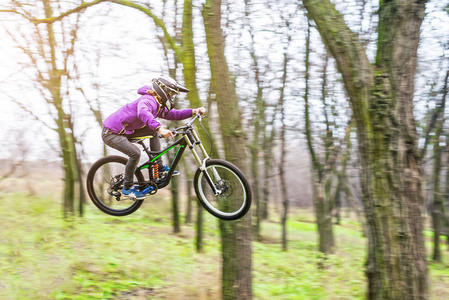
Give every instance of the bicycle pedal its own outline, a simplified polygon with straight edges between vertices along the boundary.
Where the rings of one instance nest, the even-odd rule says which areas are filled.
[[[127,195],[123,195],[121,196],[122,200],[124,199],[136,201],[141,201],[145,199],[146,198],[146,194],[144,198],[139,198],[139,199],[134,196]]]

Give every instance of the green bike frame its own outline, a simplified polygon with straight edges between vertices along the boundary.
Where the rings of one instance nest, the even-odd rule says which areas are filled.
[[[206,169],[206,163],[210,158],[205,149],[196,132],[190,124],[179,128],[175,130],[184,129],[182,132],[178,133],[182,136],[162,151],[150,151],[149,149],[142,140],[138,140],[138,142],[143,148],[149,158],[148,161],[138,167],[139,170],[148,169],[149,177],[152,182],[154,180],[153,176],[152,167],[156,163],[157,159],[161,157],[170,151],[178,147],[177,151],[165,180],[157,184],[158,189],[166,187],[170,183],[173,173],[181,158],[186,148],[189,147],[200,169],[203,173],[208,183],[212,189],[215,195],[220,195],[221,191],[217,189]],[[217,171],[213,167],[212,172],[216,182],[220,181],[220,177]],[[203,160],[200,156],[195,147],[199,148],[202,154]],[[196,119],[195,117],[191,123]]]

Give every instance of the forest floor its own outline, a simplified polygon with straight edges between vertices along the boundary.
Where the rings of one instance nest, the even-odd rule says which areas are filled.
[[[104,214],[91,205],[87,205],[84,217],[66,221],[62,217],[60,200],[51,195],[41,197],[0,192],[0,299],[211,299],[220,299],[220,274],[221,266],[220,243],[217,220],[204,211],[205,221],[204,253],[196,253],[195,248],[195,226],[182,224],[182,233],[172,234],[170,200],[153,197],[147,200],[140,210],[129,216],[118,218]],[[366,256],[366,239],[362,237],[360,225],[354,220],[343,216],[342,224],[334,228],[337,246],[335,254],[326,259],[324,268],[318,268],[322,259],[317,250],[317,236],[313,213],[306,210],[294,210],[288,222],[288,252],[282,252],[280,243],[281,229],[274,214],[273,219],[262,224],[263,241],[253,243],[253,289],[254,299],[364,299],[366,291],[364,268]],[[429,265],[430,270],[432,299],[449,299],[449,253],[444,244],[443,263]],[[429,241],[428,249],[430,254],[431,230],[424,232]]]

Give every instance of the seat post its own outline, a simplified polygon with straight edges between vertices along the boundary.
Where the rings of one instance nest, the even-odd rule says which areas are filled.
[[[150,156],[149,149],[145,144],[143,140],[139,140],[138,143],[139,144],[143,147],[144,151]]]

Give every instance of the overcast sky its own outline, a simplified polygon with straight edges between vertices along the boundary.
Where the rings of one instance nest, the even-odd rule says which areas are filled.
[[[89,51],[98,51],[102,52],[98,74],[101,91],[89,90],[91,76],[86,74],[83,85],[90,97],[99,98],[104,104],[104,112],[106,116],[124,104],[137,98],[137,88],[148,83],[152,76],[161,73],[165,67],[162,51],[159,46],[153,21],[136,10],[110,4],[102,4],[87,10],[83,17],[83,25],[80,32],[80,49],[87,51],[81,55],[89,55]],[[7,157],[17,150],[15,140],[20,139],[27,141],[30,148],[29,159],[56,157],[57,153],[50,149],[58,147],[56,133],[42,126],[11,101],[11,97],[19,100],[37,115],[44,116],[44,121],[53,125],[48,115],[48,108],[38,93],[34,92],[25,74],[29,72],[16,62],[25,59],[4,29],[14,30],[15,26],[25,21],[16,16],[0,15],[0,129],[0,158]],[[420,71],[417,85],[424,92],[429,84],[426,80],[439,72],[443,73],[448,68],[447,61],[440,66],[436,62],[444,54],[442,50],[449,37],[449,18],[443,8],[449,1],[431,1],[428,5],[428,15],[423,25],[422,36],[423,43],[420,49]],[[88,149],[93,149],[89,155],[90,160],[101,154],[101,141],[99,135],[99,127],[95,123],[86,107],[80,104],[78,114],[81,121],[85,113],[85,122],[90,124],[79,128],[84,134],[85,141],[89,141]],[[198,68],[207,69],[203,57],[207,55],[205,47],[197,49]],[[348,1],[336,7],[348,12],[357,10],[357,6]],[[267,11],[261,11],[259,23],[261,27],[269,25]],[[229,47],[229,57],[240,55],[244,52],[236,46],[235,48]],[[277,54],[281,61],[280,48],[265,54],[270,55],[270,61],[275,61]],[[196,41],[203,40],[201,24],[195,24],[197,31]],[[298,52],[303,45],[302,38],[298,38],[299,44],[293,46],[292,51]],[[426,107],[425,101],[421,101],[416,107],[422,109]],[[362,27],[369,27],[369,22],[365,21],[360,23]],[[235,40],[237,46],[240,36],[228,36]],[[242,68],[231,61],[230,68]],[[83,102],[81,95],[73,94],[70,97],[80,97],[79,103]],[[195,16],[200,19],[199,10],[194,8]],[[320,44],[316,31],[314,44]],[[107,20],[96,15],[107,13]],[[241,16],[237,14],[230,17],[238,20]],[[299,27],[298,34],[303,38],[304,34]],[[202,86],[202,93],[207,92],[207,86]],[[88,127],[92,127],[91,131],[84,131]],[[266,37],[261,33],[259,39]],[[418,93],[417,98],[424,96]],[[52,147],[47,146],[49,140]],[[208,74],[205,70],[201,74]],[[301,78],[296,82],[302,82]],[[231,28],[228,33],[232,34]],[[318,52],[320,47],[315,48]],[[90,68],[86,65],[85,70]]]

